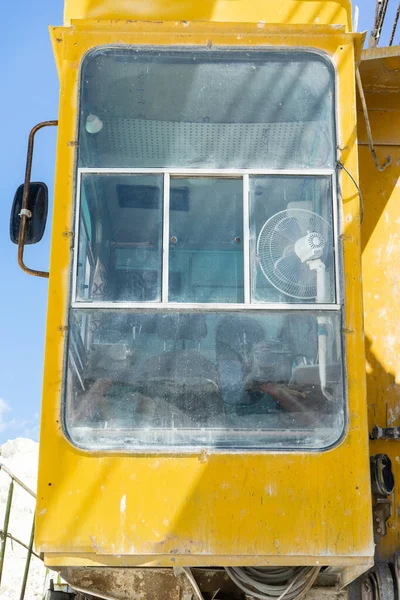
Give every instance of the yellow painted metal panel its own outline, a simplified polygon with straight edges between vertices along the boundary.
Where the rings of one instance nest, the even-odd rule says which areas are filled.
[[[398,96],[400,87],[400,52],[398,46],[392,47],[378,48],[362,51],[362,79],[365,92],[373,94],[376,99],[384,100],[382,94],[388,94],[392,97]],[[398,103],[393,106],[398,107]]]
[[[400,137],[400,106],[397,110],[391,109],[376,109],[369,112],[369,119],[371,127],[374,144],[378,146],[398,146]],[[358,140],[359,144],[368,144],[368,140],[364,116],[361,108],[358,112]],[[386,160],[386,156],[391,155],[392,150],[388,147],[387,154],[383,159],[383,164]],[[397,102],[400,104],[400,98]]]
[[[168,555],[144,556],[125,555],[122,559],[121,555],[104,555],[89,553],[47,553],[44,557],[46,566],[52,568],[88,566],[95,567],[118,567],[122,565],[128,567],[158,567],[163,566],[172,567],[176,565],[194,567],[215,567],[215,557],[208,555],[197,556],[188,554],[176,557],[172,554]],[[227,564],[246,566],[313,566],[328,563],[320,557],[314,557],[307,555],[274,555],[270,556],[238,555],[232,555],[228,557],[218,558],[218,565]],[[341,568],[341,581],[345,586],[367,570],[373,563],[372,557],[345,557],[333,555],[329,558],[329,566]]]
[[[64,437],[60,423],[62,375],[66,322],[73,202],[79,67],[85,53],[94,46],[111,44],[196,45],[307,47],[317,48],[331,55],[339,75],[339,120],[341,159],[352,173],[357,175],[356,115],[354,81],[354,36],[332,31],[308,30],[306,38],[300,28],[263,28],[248,25],[214,24],[207,29],[204,24],[90,23],[68,29],[53,29],[59,54],[61,82],[60,117],[50,274],[36,533],[37,550],[44,553],[49,564],[111,564],[133,564],[210,564],[229,565],[252,564],[311,564],[370,565],[373,554],[365,382],[360,254],[359,199],[349,178],[342,175],[344,271],[346,287],[346,318],[345,327],[349,406],[348,425],[345,437],[336,448],[322,453],[204,454],[185,456],[127,456],[84,452],[73,447]]]
[[[365,332],[367,371],[367,393],[370,430],[375,425],[382,427],[400,427],[400,320],[399,297],[400,269],[400,114],[400,47],[372,49],[364,52],[360,70],[367,101],[372,130],[379,160],[383,164],[389,155],[393,163],[381,173],[376,169],[369,149],[365,146],[360,148],[360,181],[365,200],[365,221],[362,229],[363,275],[365,318]],[[391,457],[396,484],[392,497],[392,515],[388,523],[388,534],[378,542],[377,554],[380,559],[389,560],[400,547],[400,447],[397,441],[371,441],[371,454],[386,453]],[[360,113],[359,126],[361,140],[366,141],[364,119]]]
[[[381,174],[375,169],[372,158],[367,147],[360,148],[360,175],[362,187],[365,191],[365,226],[363,230],[363,270],[368,403],[370,430],[375,425],[382,427],[400,427],[400,322],[399,299],[400,273],[400,219],[399,215],[400,197],[400,143],[395,147],[387,147],[383,146],[378,149],[378,156],[382,162],[389,153],[392,157],[393,163]],[[392,461],[396,485],[392,498],[393,514],[389,524],[387,537],[381,538],[378,550],[381,558],[390,559],[400,546],[400,447],[397,441],[372,441],[371,446],[371,455],[382,452],[388,454]]]
[[[163,0],[65,0],[64,24],[69,25],[73,19],[96,19],[109,20],[120,19],[124,20],[129,19],[144,21],[149,20],[166,21],[170,20],[236,22],[252,22],[288,24],[340,24],[346,26],[347,31],[351,31],[351,0],[282,0],[278,2],[273,2],[262,0],[203,0],[197,3],[190,0],[181,0],[170,2]]]

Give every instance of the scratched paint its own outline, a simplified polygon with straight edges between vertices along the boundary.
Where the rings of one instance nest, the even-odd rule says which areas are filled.
[[[334,58],[338,71],[338,112],[343,161],[353,173],[357,172],[356,145],[348,143],[355,129],[354,98],[354,43],[360,44],[360,39],[323,25],[331,13],[346,27],[349,3],[341,2],[339,11],[332,11],[337,2],[327,3],[328,10],[317,1],[298,2],[297,16],[307,27],[293,27],[293,20],[285,19],[285,9],[294,3],[283,0],[279,3],[257,2],[257,18],[251,23],[239,23],[234,26],[223,23],[191,23],[192,14],[210,4],[190,2],[194,11],[184,24],[175,20],[168,23],[75,22],[73,28],[53,29],[53,41],[62,86],[58,148],[49,298],[48,335],[42,418],[38,510],[49,509],[37,528],[37,544],[50,564],[124,564],[201,564],[322,564],[368,568],[373,555],[370,507],[362,349],[362,315],[353,309],[360,304],[361,294],[359,258],[359,203],[351,183],[343,178],[343,214],[346,224],[343,241],[346,290],[346,342],[349,373],[349,431],[339,446],[325,453],[230,454],[206,453],[162,457],[88,454],[72,446],[55,424],[60,408],[65,338],[56,328],[65,318],[68,294],[70,245],[62,234],[71,223],[75,148],[68,144],[74,137],[76,130],[79,65],[84,54],[96,45],[123,44],[196,44],[204,48],[217,45],[314,47]],[[249,3],[230,2],[230,11],[241,5],[248,21],[253,13]],[[70,1],[69,8],[80,10],[84,4],[92,10],[97,2],[77,3]],[[349,505],[356,511],[359,527],[354,529],[352,516],[345,512]],[[317,6],[321,21],[317,28],[313,24]],[[283,21],[281,29],[271,26],[275,19]],[[258,29],[260,18],[267,21],[264,28]],[[67,497],[67,489],[80,491]],[[47,486],[48,480],[55,482],[51,491]]]
[[[400,122],[400,111],[398,100],[400,85],[400,53],[397,47],[364,52],[364,58],[360,70],[367,94],[367,103],[372,109],[371,116],[378,157],[382,164],[389,154],[393,162],[383,173],[376,170],[366,145],[360,146],[360,184],[364,192],[365,208],[365,221],[363,227],[363,273],[367,370],[367,385],[370,429],[375,425],[383,427],[400,427],[400,308],[398,292],[398,283],[400,276],[400,236],[399,232],[400,180],[400,131],[392,124]],[[398,442],[389,441],[383,442],[371,442],[371,454],[382,452],[390,455],[394,472],[395,490],[393,495],[392,517],[388,520],[388,534],[378,542],[377,555],[381,560],[389,560],[398,549],[400,530],[399,502],[400,494],[400,462],[398,454]],[[390,141],[390,146],[383,145],[384,140]]]

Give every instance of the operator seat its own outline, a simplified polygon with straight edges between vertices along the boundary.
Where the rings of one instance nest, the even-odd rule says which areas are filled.
[[[140,404],[139,410],[146,411],[151,407],[160,413],[164,413],[164,418],[167,422],[173,412],[175,426],[189,426],[204,425],[216,415],[222,414],[222,406],[219,393],[217,369],[214,364],[203,355],[200,350],[201,341],[206,338],[208,332],[205,314],[190,313],[176,313],[169,315],[158,315],[157,320],[157,335],[164,341],[164,351],[150,358],[144,364],[139,378],[143,381],[142,390],[146,397]],[[189,343],[196,347],[188,348],[184,347]],[[171,345],[173,350],[167,350]]]
[[[250,404],[255,400],[254,392],[246,390],[245,382],[247,374],[250,368],[252,350],[254,346],[265,339],[265,332],[261,325],[254,319],[247,317],[229,315],[222,318],[217,326],[216,339],[216,352],[219,383],[222,399],[226,407]]]

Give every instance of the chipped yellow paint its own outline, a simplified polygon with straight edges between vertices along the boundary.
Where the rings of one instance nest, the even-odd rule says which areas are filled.
[[[369,426],[377,425],[381,427],[400,427],[400,421],[400,239],[400,51],[399,46],[365,51],[360,69],[371,121],[372,130],[379,160],[383,164],[389,155],[393,163],[381,173],[375,167],[366,143],[365,128],[361,111],[359,116],[361,145],[359,150],[360,170],[360,181],[365,200],[365,220],[362,230],[364,300],[365,312],[365,333],[367,368],[367,393],[369,413]],[[400,441],[372,441],[371,446],[371,455],[381,452],[389,454],[392,462],[396,485],[392,500],[392,516],[388,524],[388,534],[380,540],[377,549],[378,558],[389,560],[400,547]]]
[[[60,421],[60,411],[70,253],[70,241],[62,232],[72,227],[75,145],[77,110],[79,66],[85,53],[95,46],[113,44],[148,45],[198,45],[300,47],[317,48],[331,57],[338,71],[338,108],[341,160],[358,177],[354,72],[355,49],[360,46],[361,37],[345,32],[345,28],[314,24],[316,6],[322,15],[335,6],[341,11],[350,5],[346,2],[291,2],[305,19],[303,25],[295,25],[288,19],[277,25],[214,23],[95,21],[75,21],[71,27],[51,29],[60,73],[61,89],[49,292],[36,531],[36,548],[52,566],[73,564],[144,565],[172,565],[317,564],[355,567],[355,572],[369,568],[373,554],[365,382],[360,254],[359,200],[348,177],[342,176],[344,272],[346,289],[346,356],[349,411],[346,434],[338,447],[322,453],[213,454],[148,456],[89,453],[74,448],[63,436]],[[291,3],[283,1],[280,5],[287,8]],[[79,16],[95,16],[90,11]],[[121,516],[121,499],[125,508]]]

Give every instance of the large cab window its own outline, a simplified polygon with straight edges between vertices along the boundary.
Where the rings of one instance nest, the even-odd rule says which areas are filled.
[[[79,158],[78,162],[74,260],[64,421],[68,436],[81,447],[139,451],[189,450],[201,447],[230,450],[313,449],[327,448],[339,439],[345,423],[345,397],[343,383],[340,288],[335,181],[334,72],[328,60],[314,52],[143,50],[105,48],[88,55],[82,67]]]

